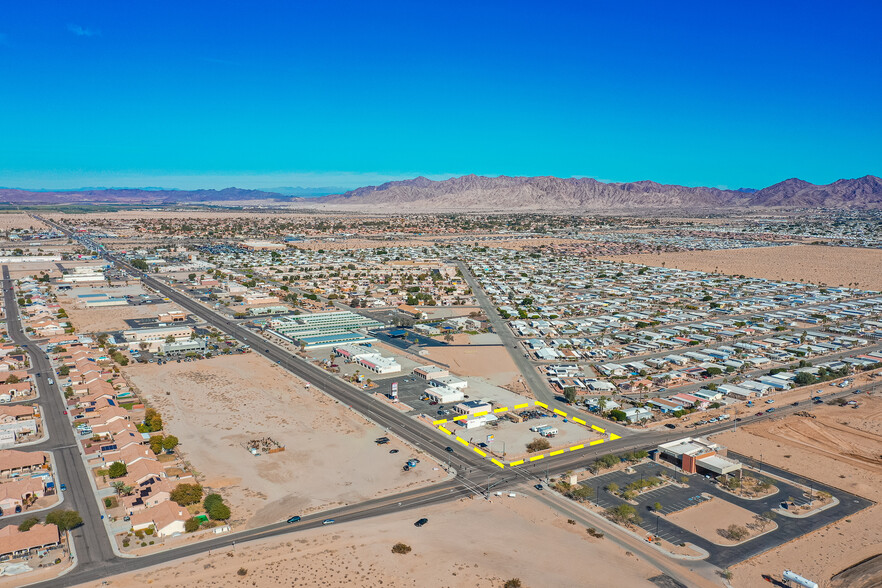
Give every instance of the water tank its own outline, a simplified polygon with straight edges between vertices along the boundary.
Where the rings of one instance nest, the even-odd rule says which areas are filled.
[[[785,570],[783,573],[783,579],[786,581],[793,582],[800,586],[807,588],[818,588],[818,584],[803,577],[789,570]]]

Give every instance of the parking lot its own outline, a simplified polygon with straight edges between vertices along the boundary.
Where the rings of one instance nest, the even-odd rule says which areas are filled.
[[[743,499],[722,490],[711,480],[696,474],[688,475],[688,488],[670,485],[643,493],[635,499],[637,512],[643,519],[638,527],[673,544],[691,543],[705,550],[710,554],[706,561],[724,568],[834,522],[869,506],[871,502],[838,489],[802,478],[798,479],[799,483],[812,484],[815,491],[823,490],[840,499],[840,504],[804,518],[776,517],[778,528],[741,544],[730,546],[718,545],[674,524],[663,516],[653,514],[652,505],[656,502],[661,503],[664,516],[679,511],[704,501],[699,497],[704,493],[714,496],[718,500],[724,500],[757,514],[767,512],[779,507],[782,500],[793,496],[797,505],[808,502],[802,498],[803,490],[780,479],[770,479],[779,492],[758,500]],[[626,502],[602,489],[613,482],[621,488],[642,477],[657,476],[659,471],[668,471],[678,478],[683,474],[651,461],[632,466],[633,475],[622,471],[606,473],[585,480],[580,484],[594,488],[595,494],[594,502],[605,509]],[[764,471],[771,469],[777,475],[788,479],[791,475],[787,471],[765,466]],[[744,456],[729,454],[749,465],[759,465]],[[754,470],[749,475],[758,475]]]

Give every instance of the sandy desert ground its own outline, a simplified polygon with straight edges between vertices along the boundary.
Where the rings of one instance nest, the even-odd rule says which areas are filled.
[[[235,522],[253,526],[276,522],[289,516],[360,501],[443,479],[447,474],[423,454],[414,451],[395,439],[389,445],[377,446],[373,441],[385,431],[317,390],[305,388],[301,381],[257,354],[216,357],[191,363],[134,364],[124,370],[145,399],[164,416],[166,432],[180,437],[182,454],[198,473],[202,483],[229,498]],[[271,437],[286,447],[285,452],[252,456],[243,445],[247,440]],[[405,459],[419,455],[421,465],[408,472],[401,471]],[[388,454],[392,448],[401,450],[397,455]]]
[[[877,432],[882,422],[882,396],[872,398],[856,397],[862,405],[857,409],[823,405],[812,411],[818,418],[791,416],[742,427],[736,432],[728,432],[713,438],[731,449],[755,457],[760,457],[766,462],[876,501],[882,500],[882,440]],[[882,526],[882,507],[877,504],[846,519],[733,567],[736,587],[768,586],[760,575],[768,573],[779,577],[782,569],[791,569],[823,585],[836,573],[882,551],[878,531]]]
[[[720,535],[719,531],[725,529],[733,524],[750,529],[747,525],[753,523],[754,519],[753,513],[731,502],[717,498],[713,499],[672,514],[666,517],[674,523],[714,543],[721,545],[731,545],[738,543]],[[765,531],[771,531],[778,526],[774,523],[767,526]],[[751,530],[749,537],[755,536],[757,532]]]
[[[519,375],[518,370],[505,347],[501,346],[462,346],[426,347],[425,359],[441,362],[449,365],[452,372],[458,375],[469,377],[481,377],[496,385],[503,386],[509,383]]]
[[[425,587],[501,587],[508,578],[520,578],[525,588],[576,586],[656,586],[647,579],[659,574],[652,566],[612,542],[590,538],[581,525],[568,525],[565,518],[531,499],[499,497],[490,502],[466,499],[433,507],[297,533],[290,536],[252,543],[158,567],[110,578],[111,588],[139,588],[147,584],[160,588],[187,585],[209,586],[294,587]],[[405,555],[392,554],[391,547],[399,541],[411,546],[412,552]],[[413,522],[424,515],[430,522],[422,528],[414,528]],[[240,567],[248,570],[245,576],[236,575]]]
[[[46,224],[33,218],[29,215],[24,213],[18,213],[11,212],[7,213],[0,213],[0,230],[4,231],[14,229],[24,229],[28,228],[41,229],[46,228]]]
[[[88,333],[130,329],[131,327],[124,321],[127,319],[140,318],[155,318],[161,313],[177,310],[182,310],[176,304],[167,303],[89,308],[72,297],[65,296],[61,292],[58,296],[58,301],[67,313],[71,323],[80,332]],[[114,293],[112,289],[95,289],[96,292],[106,292],[113,297]]]
[[[778,280],[820,283],[832,286],[845,286],[856,281],[861,289],[882,290],[882,250],[806,245],[751,248],[728,250],[679,252],[675,253],[629,255],[607,258],[614,260],[660,267],[665,262],[664,266],[688,270],[712,272],[716,270],[729,275],[743,275]]]

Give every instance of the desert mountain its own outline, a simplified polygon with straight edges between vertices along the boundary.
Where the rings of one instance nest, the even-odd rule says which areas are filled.
[[[801,180],[789,180],[758,191],[722,189],[659,184],[655,182],[607,183],[588,178],[524,177],[492,177],[469,175],[436,182],[423,177],[356,189],[342,194],[319,198],[319,202],[327,205],[379,210],[439,211],[534,211],[553,212],[658,209],[676,210],[733,208],[746,206],[882,208],[882,180],[870,175],[854,180],[841,180],[825,186],[814,185]]]
[[[847,208],[882,208],[882,178],[870,175],[855,179],[842,179],[827,185],[815,185],[795,178],[789,179],[756,192],[750,200],[750,205],[761,206]]]
[[[237,201],[273,200],[282,205],[293,203],[299,206],[343,210],[359,210],[377,212],[556,212],[662,210],[678,213],[693,210],[710,211],[737,207],[832,208],[882,208],[882,179],[870,175],[855,179],[842,179],[827,185],[815,185],[799,179],[790,179],[757,191],[748,189],[730,190],[662,184],[650,181],[623,183],[607,183],[588,178],[524,177],[466,175],[438,182],[419,176],[411,180],[395,181],[316,198],[305,198],[279,192],[230,188],[215,190],[115,189],[89,189],[66,191],[32,191],[0,188],[0,201],[16,204],[98,204],[102,203],[160,205]],[[285,188],[280,190],[307,195],[308,189]]]
[[[93,189],[66,191],[34,191],[0,188],[0,202],[7,202],[17,204],[95,204],[104,203],[127,204],[151,204],[155,205],[188,203],[280,199],[287,201],[298,201],[302,199],[272,192],[234,188],[218,190],[205,189],[201,190],[126,189]]]

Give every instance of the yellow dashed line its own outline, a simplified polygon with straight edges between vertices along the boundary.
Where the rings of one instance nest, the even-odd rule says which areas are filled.
[[[445,428],[443,427],[438,427],[439,430],[448,435],[452,435],[453,433]]]
[[[558,409],[553,409],[553,412],[564,417],[568,417],[567,413],[562,411]]]
[[[533,457],[529,458],[530,463],[531,462],[543,459],[546,456],[544,455],[540,455]]]
[[[508,407],[502,407],[500,408],[494,409],[494,411],[492,412],[496,413],[508,411]]]
[[[493,458],[492,457],[490,461],[495,464],[501,468],[505,468],[504,464],[497,460]]]
[[[459,437],[456,437],[456,440],[466,446],[469,446],[469,443],[463,439]]]
[[[545,408],[548,408],[548,405],[544,403],[537,401],[535,401],[535,405],[538,406]]]
[[[577,417],[572,417],[572,421],[582,425],[586,425],[587,427],[587,423],[583,420]]]
[[[515,466],[520,465],[524,463],[524,460],[517,460],[519,461],[514,461],[509,463],[509,466]]]
[[[565,450],[559,450],[549,453],[549,457],[558,455],[564,453]]]
[[[527,403],[521,403],[523,404],[516,405],[512,408],[515,409],[515,410],[528,407],[530,405]]]
[[[603,438],[598,440],[595,440],[590,442],[589,445],[592,446],[600,444],[604,442]]]
[[[441,420],[437,420],[433,421],[433,424],[436,425],[442,424],[447,422],[447,419],[439,419]]]
[[[483,457],[485,457],[488,455],[477,447],[473,447],[473,450],[478,454]]]
[[[451,420],[456,421],[466,419],[468,418],[468,415],[461,415],[456,417],[455,417]]]
[[[574,446],[573,446],[569,448],[569,451],[575,451],[584,448],[584,445],[582,444]]]
[[[591,425],[591,428],[601,433],[605,433],[606,431],[603,429],[595,425]]]

